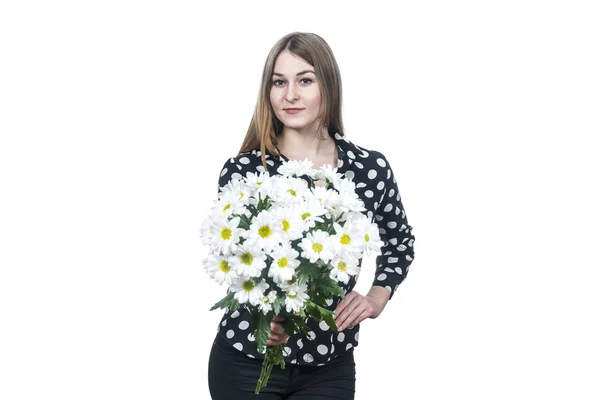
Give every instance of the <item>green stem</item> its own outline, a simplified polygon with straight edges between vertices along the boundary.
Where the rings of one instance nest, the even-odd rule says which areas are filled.
[[[281,344],[277,346],[268,346],[265,355],[262,365],[261,374],[257,382],[255,394],[259,394],[260,390],[266,386],[269,378],[271,374],[272,369],[274,365],[280,365],[281,369],[285,369],[285,362],[283,358],[284,344]]]

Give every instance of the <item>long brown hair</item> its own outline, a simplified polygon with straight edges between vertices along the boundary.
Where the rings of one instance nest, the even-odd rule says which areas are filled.
[[[283,130],[283,124],[277,118],[273,111],[270,101],[270,93],[275,62],[280,53],[287,50],[303,59],[314,67],[320,90],[322,102],[318,119],[318,126],[326,126],[330,132],[337,132],[344,136],[342,117],[342,90],[341,75],[336,61],[330,46],[318,35],[313,33],[293,32],[282,37],[273,47],[269,53],[264,66],[261,84],[253,116],[239,152],[245,152],[260,148],[263,167],[267,170],[265,155],[265,149],[272,154],[276,154],[277,137]]]

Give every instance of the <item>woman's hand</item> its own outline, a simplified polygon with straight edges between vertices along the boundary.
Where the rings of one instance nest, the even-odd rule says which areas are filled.
[[[374,286],[365,297],[355,291],[348,292],[344,299],[340,302],[336,308],[335,313],[336,324],[340,332],[348,327],[352,328],[367,318],[376,318],[380,315],[389,299],[389,292],[385,288]]]
[[[288,342],[289,337],[285,331],[282,323],[280,323],[286,319],[280,316],[275,316],[272,320],[270,324],[271,332],[272,332],[268,337],[267,346],[276,346],[280,344],[284,344]]]

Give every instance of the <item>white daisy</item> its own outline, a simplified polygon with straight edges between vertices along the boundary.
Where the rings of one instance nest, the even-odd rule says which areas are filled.
[[[312,263],[313,263],[320,259],[327,262],[333,257],[332,245],[330,240],[330,236],[327,232],[320,230],[315,230],[317,231],[307,233],[306,237],[302,239],[299,245],[303,250],[301,256],[307,259]]]
[[[337,254],[361,255],[364,247],[364,236],[362,232],[357,229],[358,227],[350,221],[348,221],[342,226],[335,221],[333,225],[336,233],[331,240],[334,246],[333,251]]]
[[[382,243],[380,239],[379,230],[378,226],[374,223],[372,223],[362,214],[358,214],[365,218],[353,218],[350,223],[359,231],[363,234],[364,247],[368,255],[372,251],[376,253],[381,253],[381,249]]]
[[[291,205],[293,206],[271,208],[271,211],[275,219],[281,223],[282,242],[295,240],[303,237],[303,233],[305,224],[301,217],[298,205]]]
[[[307,287],[306,285],[300,285],[296,284],[289,287],[286,293],[285,303],[287,312],[299,312],[302,308],[309,297],[306,293]]]
[[[312,171],[313,162],[307,159],[306,159],[301,161],[299,160],[290,160],[282,163],[282,164],[277,170],[281,175],[295,177],[300,176],[307,174],[314,174],[314,171]]]
[[[247,172],[245,182],[246,180],[246,185],[250,188],[251,192],[251,199],[255,200],[257,201],[260,196],[260,200],[264,200],[272,190],[272,186],[274,182],[274,177],[270,177],[269,172],[261,172],[257,173]]]
[[[358,266],[358,259],[351,257],[335,257],[332,261],[332,268],[330,271],[330,278],[347,284],[349,280],[350,276],[354,276],[360,273],[360,269]]]
[[[268,252],[272,251],[282,240],[282,226],[279,220],[270,211],[263,210],[254,218],[253,218],[246,238],[249,245],[256,246]]]
[[[203,264],[206,271],[212,279],[215,279],[221,285],[224,281],[228,284],[232,284],[232,278],[235,274],[230,265],[226,256],[210,254],[207,258],[203,260]]]
[[[220,251],[222,254],[227,255],[231,253],[243,236],[244,238],[246,232],[243,228],[238,228],[240,221],[240,217],[235,217],[230,220],[217,218],[219,219],[212,218],[210,227],[208,229],[208,236],[210,244],[214,250]]]
[[[270,285],[263,280],[257,283],[251,278],[247,279],[242,279],[234,280],[230,288],[234,292],[234,298],[241,304],[248,302],[253,306],[259,305],[264,296],[264,292]]]
[[[266,266],[266,254],[259,249],[244,242],[244,244],[237,246],[234,254],[229,260],[230,264],[237,274],[243,277],[259,277],[262,271]]]
[[[340,181],[339,195],[340,197],[340,207],[344,212],[348,211],[361,212],[366,210],[363,202],[355,191],[355,185],[353,182],[346,179]]]
[[[337,219],[342,212],[340,208],[341,200],[339,196],[338,192],[332,189],[327,189],[322,186],[317,186],[311,189],[312,195],[317,201],[317,202],[323,206],[326,211],[325,217],[330,218]]]
[[[305,202],[299,204],[298,211],[305,225],[304,230],[308,230],[310,228],[314,228],[316,222],[322,222],[324,221],[322,217],[328,212],[317,200],[313,198],[307,197]]]
[[[270,291],[267,295],[263,297],[258,305],[258,309],[264,313],[265,315],[273,309],[273,302],[277,299],[277,295],[276,291]]]
[[[248,212],[245,202],[240,199],[240,194],[232,192],[228,189],[226,191],[219,193],[218,197],[211,209],[211,212],[214,217],[221,218],[227,218],[234,214],[239,215],[246,214],[247,216]]]
[[[226,185],[221,188],[223,195],[230,194],[232,199],[238,199],[242,203],[247,206],[251,204],[251,197],[254,191],[242,180],[238,180],[234,179],[234,180],[229,181]]]
[[[270,255],[273,259],[268,272],[268,276],[274,279],[275,281],[280,283],[291,280],[294,275],[296,269],[300,264],[300,260],[296,259],[300,254],[288,244],[286,244],[275,249]]]
[[[328,184],[331,183],[335,189],[339,186],[339,181],[345,177],[342,174],[337,172],[339,169],[328,164],[323,164],[317,171],[315,175],[318,180],[325,180]]]
[[[303,202],[304,200],[305,193],[309,191],[308,183],[304,180],[299,178],[284,178],[277,180],[274,186],[274,192],[273,197],[277,204],[286,206]]]

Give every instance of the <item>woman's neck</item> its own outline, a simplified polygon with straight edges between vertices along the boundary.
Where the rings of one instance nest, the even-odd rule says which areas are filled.
[[[298,130],[285,128],[277,138],[277,146],[280,152],[290,159],[321,159],[331,155],[335,152],[335,143],[329,134],[327,128],[323,127],[320,132],[309,132],[299,132]]]

